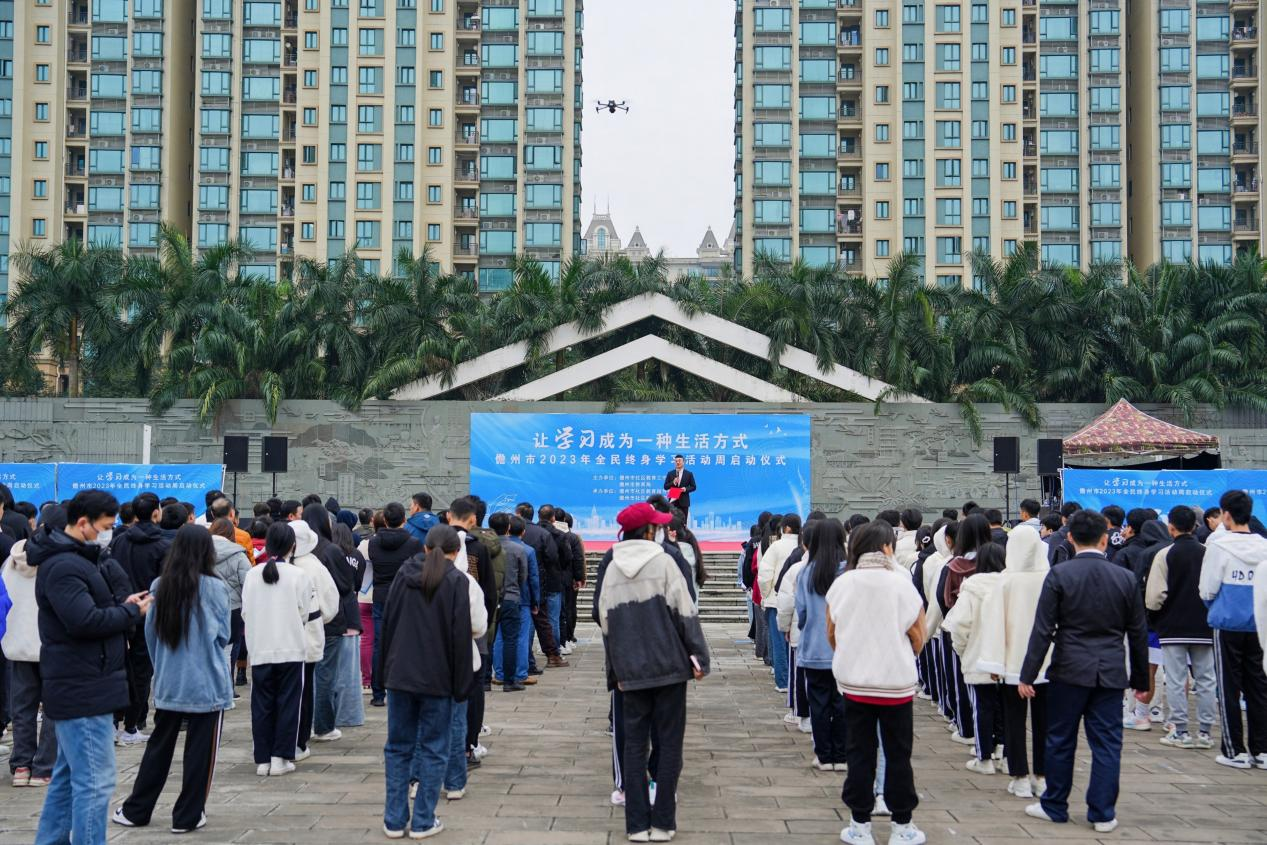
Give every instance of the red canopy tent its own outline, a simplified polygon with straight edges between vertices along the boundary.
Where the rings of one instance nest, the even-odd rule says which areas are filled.
[[[1189,462],[1200,456],[1201,468],[1208,468],[1213,457],[1213,466],[1218,467],[1219,440],[1215,436],[1183,428],[1144,413],[1123,399],[1091,423],[1063,441],[1063,451],[1066,462],[1082,463],[1085,459],[1098,466],[1108,463],[1128,462],[1135,464],[1178,460],[1181,466],[1193,466]]]

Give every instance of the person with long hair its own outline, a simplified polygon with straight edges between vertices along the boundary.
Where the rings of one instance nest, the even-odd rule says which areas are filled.
[[[343,604],[348,627],[340,642],[343,652],[337,686],[335,723],[337,727],[351,727],[364,725],[364,703],[362,699],[363,683],[361,664],[363,626],[361,608],[370,606],[361,602],[368,590],[369,581],[366,577],[369,564],[357,548],[352,530],[345,522],[335,522],[332,528],[333,543],[344,555],[345,564],[352,572],[356,590]]]
[[[953,648],[960,661],[974,716],[975,755],[966,764],[967,770],[987,775],[995,773],[994,756],[1002,738],[1002,704],[998,678],[978,665],[985,640],[986,619],[984,612],[989,597],[1000,585],[1005,564],[1005,548],[993,541],[980,546],[975,560],[975,574],[963,581],[957,601],[943,623],[944,629],[950,632]]]
[[[428,530],[426,554],[413,556],[402,565],[384,601],[380,646],[374,675],[382,680],[387,696],[387,738],[385,746],[385,790],[384,833],[390,838],[403,838],[408,827],[411,839],[423,839],[439,833],[445,828],[434,813],[450,758],[450,738],[454,703],[465,701],[476,675],[472,656],[475,612],[483,610],[482,601],[472,603],[468,576],[454,565],[460,545],[456,530],[438,523]],[[419,774],[412,816],[409,805],[411,775]]]
[[[280,776],[294,771],[304,686],[304,668],[309,646],[308,627],[322,619],[317,587],[310,576],[294,564],[297,542],[292,523],[278,521],[269,526],[264,553],[248,574],[243,588],[243,614],[252,678],[251,711],[254,762],[259,776]]]
[[[956,603],[964,582],[976,572],[976,558],[981,547],[991,541],[990,526],[985,516],[979,513],[970,513],[956,528],[953,556],[942,569],[934,596],[943,621]],[[940,633],[946,685],[955,702],[955,730],[950,737],[953,742],[975,746],[975,716],[959,656],[954,650],[950,632],[941,627]]]
[[[338,741],[342,735],[336,726],[336,720],[342,663],[344,658],[343,640],[355,618],[359,621],[359,612],[356,607],[356,595],[359,583],[342,550],[333,542],[332,515],[325,505],[315,501],[303,508],[302,519],[316,535],[317,541],[312,553],[326,569],[336,589],[337,599],[334,615],[325,621],[323,653],[314,671],[313,686],[313,703],[312,740],[318,742]]]
[[[778,575],[787,559],[800,546],[801,520],[798,514],[787,514],[782,517],[779,537],[768,545],[762,555],[758,567],[758,583],[760,587],[770,643],[770,654],[772,658],[776,691],[782,693],[788,692],[788,641],[777,625],[777,601],[775,583]]]
[[[789,642],[789,683],[786,702],[789,711],[783,717],[786,723],[796,725],[802,733],[812,733],[806,674],[797,662],[800,630],[794,619],[796,584],[796,577],[807,562],[807,553],[818,525],[825,515],[816,511],[807,520],[801,533],[801,545],[787,559],[775,581],[776,624]]]
[[[306,521],[299,519],[287,523],[294,534],[295,546],[290,562],[310,577],[317,591],[319,616],[315,618],[310,617],[306,627],[307,642],[304,663],[297,751],[294,759],[297,763],[310,756],[309,742],[313,735],[316,689],[315,678],[318,665],[323,659],[327,646],[325,627],[340,611],[340,598],[338,589],[325,563],[313,553],[318,544],[318,536]]]
[[[1036,696],[1027,700],[1019,695],[1020,673],[1033,627],[1040,594],[1050,569],[1046,545],[1035,528],[1024,523],[1011,531],[1006,549],[1006,563],[999,585],[987,599],[981,614],[983,622],[983,642],[976,668],[1000,677],[1002,681],[1001,696],[1005,737],[1004,748],[1010,780],[1007,791],[1016,797],[1031,798],[1045,791],[1045,748],[1047,731],[1046,694],[1046,671],[1050,662],[1050,654],[1042,663],[1034,684]],[[1027,716],[1032,730],[1032,778],[1026,747]]]
[[[151,587],[155,603],[145,622],[145,635],[154,666],[153,692],[155,708],[154,730],[145,751],[130,796],[114,813],[112,821],[126,827],[147,826],[168,777],[182,722],[186,725],[182,770],[182,787],[173,808],[171,832],[179,834],[202,828],[206,823],[206,803],[216,762],[224,710],[232,705],[233,690],[225,656],[231,637],[230,589],[216,573],[217,560],[210,532],[201,526],[187,525],[179,529],[164,561],[160,576]]]
[[[231,639],[226,655],[232,672],[235,651],[239,647],[244,635],[241,611],[241,595],[246,575],[250,571],[252,563],[236,540],[235,529],[230,519],[221,517],[214,520],[210,527],[211,537],[216,560],[216,573],[228,586],[231,617]],[[234,699],[241,698],[235,690]]]
[[[913,742],[913,700],[919,685],[914,658],[923,647],[925,619],[921,601],[908,573],[893,557],[894,532],[887,522],[879,521],[860,526],[852,532],[845,572],[833,581],[825,597],[828,641],[834,651],[832,671],[845,700],[847,774],[841,797],[850,810],[850,825],[841,831],[841,841],[855,845],[872,844],[871,818],[876,807],[875,781],[878,749],[882,744],[886,763],[882,791],[893,821],[889,842],[895,845],[921,845],[927,838],[914,824],[911,816],[919,801],[910,760]]]
[[[789,603],[794,613],[791,630],[799,630],[796,655],[797,670],[804,673],[814,751],[814,767],[823,770],[845,771],[846,766],[846,742],[845,705],[832,672],[833,650],[827,639],[825,596],[837,577],[844,572],[846,559],[844,526],[837,518],[815,521],[805,559],[793,565],[785,577],[785,586],[779,593],[780,616]]]

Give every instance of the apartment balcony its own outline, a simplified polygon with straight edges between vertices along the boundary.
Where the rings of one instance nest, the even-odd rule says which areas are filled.
[[[859,196],[861,193],[861,181],[855,176],[845,176],[840,179],[838,187],[838,191],[840,195],[849,196]]]
[[[68,11],[68,25],[72,27],[81,26],[87,26],[89,23],[89,8],[87,3],[77,3],[71,5]]]
[[[461,76],[474,75],[478,75],[481,69],[478,53],[474,52],[465,52],[457,62],[456,73]]]
[[[1036,30],[1033,28],[1027,27],[1022,30],[1022,43],[1025,45],[1036,45],[1037,41],[1036,34]]]
[[[294,105],[297,101],[297,87],[286,87],[282,93],[282,102],[285,104]]]
[[[457,38],[460,40],[479,39],[481,31],[479,18],[472,16],[464,18],[457,23]]]
[[[1232,189],[1234,194],[1251,195],[1257,195],[1259,191],[1259,183],[1257,179],[1241,182],[1234,182]]]
[[[67,87],[67,99],[73,101],[85,101],[88,97],[88,87],[86,83],[80,84],[72,84]]]
[[[1254,123],[1257,119],[1258,110],[1256,104],[1249,104],[1245,105],[1237,105],[1233,107],[1231,118],[1232,124],[1243,123]]]
[[[862,74],[861,69],[856,65],[850,64],[848,65],[842,65],[839,70],[839,81],[843,86],[850,87],[857,87],[862,85]]]
[[[1259,151],[1259,147],[1257,142],[1245,142],[1247,143],[1234,144],[1231,151],[1233,158],[1257,158]]]
[[[65,215],[69,217],[81,217],[86,216],[86,205],[80,197],[77,201],[73,200],[66,203],[64,211]]]
[[[1023,145],[1023,155],[1027,157],[1032,157],[1038,154],[1037,144],[1031,142]]]
[[[475,243],[463,245],[461,244],[455,245],[453,252],[455,260],[473,260],[478,258],[478,249]]]
[[[466,89],[458,93],[455,104],[458,111],[478,111],[480,103],[480,99],[478,93],[475,89]]]
[[[861,49],[861,30],[857,28],[847,30],[841,31],[839,37],[840,47],[848,49]]]
[[[841,9],[860,9],[862,5],[861,0],[838,0],[837,6]]]
[[[1259,224],[1257,220],[1236,220],[1233,224],[1233,232],[1239,234],[1249,234],[1256,235],[1259,231]]]
[[[860,123],[862,119],[861,110],[856,104],[843,104],[839,107],[837,117],[839,123]]]
[[[863,234],[863,225],[861,220],[838,220],[837,229],[837,234],[843,236],[852,238],[859,237]]]
[[[72,45],[67,51],[67,62],[71,64],[84,64],[88,63],[88,51],[86,45]]]
[[[843,257],[838,260],[837,265],[838,269],[846,272],[855,273],[860,273],[862,270],[862,260],[855,254],[850,257]]]
[[[87,129],[86,122],[82,120],[68,120],[66,126],[66,137],[70,139],[83,139],[87,137]]]
[[[480,179],[478,168],[473,165],[468,167],[462,167],[460,166],[455,169],[455,182],[460,183],[478,183]]]
[[[82,160],[76,162],[68,161],[65,168],[65,173],[67,177],[74,178],[82,178],[86,177],[86,163]]]
[[[295,214],[295,210],[293,206],[282,206],[279,211],[281,218],[293,218]]]
[[[1240,42],[1256,42],[1257,37],[1257,27],[1253,26],[1248,26],[1244,27],[1234,27],[1231,34],[1231,39],[1233,43]]]
[[[285,67],[292,68],[297,67],[297,52],[287,52],[283,58],[283,66]]]
[[[1258,76],[1258,69],[1252,65],[1234,65],[1231,72],[1232,84],[1234,85],[1249,83],[1256,83]]]
[[[454,214],[456,225],[465,226],[478,225],[480,217],[478,209],[473,207],[461,207],[456,210]]]
[[[289,14],[285,16],[283,24],[283,29],[296,29],[298,22],[298,15],[297,14]]]

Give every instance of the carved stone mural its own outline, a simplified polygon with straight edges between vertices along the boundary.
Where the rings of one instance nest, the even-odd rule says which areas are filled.
[[[243,509],[271,495],[272,478],[259,471],[263,434],[289,437],[289,472],[277,478],[279,495],[296,497],[309,492],[336,496],[345,507],[378,506],[425,489],[441,504],[468,491],[469,415],[474,412],[602,413],[602,404],[555,402],[368,402],[356,413],[329,402],[301,401],[284,403],[275,426],[268,425],[260,402],[231,402],[212,428],[199,426],[193,402],[180,403],[163,417],[151,417],[143,400],[0,399],[0,462],[140,462],[143,424],[153,426],[151,460],[156,463],[219,463],[225,434],[250,435],[250,472],[238,476],[238,499]],[[1043,405],[1043,427],[1035,432],[998,406],[979,405],[985,437],[980,447],[973,444],[956,405],[852,404],[656,404],[622,406],[620,413],[808,413],[813,416],[813,504],[832,514],[873,513],[882,508],[915,505],[930,513],[968,500],[1003,505],[1003,477],[991,473],[993,436],[1020,436],[1022,473],[1012,479],[1012,503],[1037,492],[1036,439],[1069,435],[1106,409],[1099,405]],[[1220,436],[1225,467],[1267,467],[1267,414],[1200,409],[1190,426]],[[1142,406],[1142,410],[1181,425],[1185,422],[1167,406]]]

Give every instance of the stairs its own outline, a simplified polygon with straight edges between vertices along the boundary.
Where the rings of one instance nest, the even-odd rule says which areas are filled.
[[[707,623],[748,624],[747,598],[743,590],[736,586],[736,572],[738,552],[704,552],[704,561],[709,577],[699,594],[699,610],[701,621]],[[578,596],[578,616],[583,620],[590,619],[594,586],[602,553],[587,553],[587,584]]]

